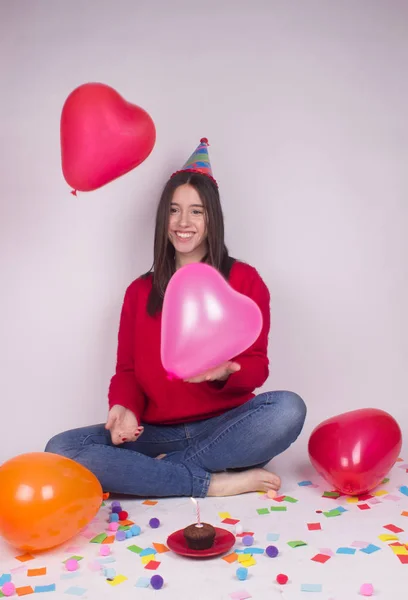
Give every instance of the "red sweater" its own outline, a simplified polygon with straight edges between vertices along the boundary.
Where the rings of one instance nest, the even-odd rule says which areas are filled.
[[[152,277],[139,278],[132,283],[126,291],[122,309],[119,329],[116,371],[110,382],[109,393],[109,407],[119,404],[133,411],[139,422],[155,424],[173,424],[205,419],[216,416],[244,403],[254,396],[254,390],[263,385],[269,374],[269,362],[267,354],[268,338],[270,326],[270,297],[268,289],[258,273],[253,267],[237,261],[233,264],[228,282],[235,290],[252,298],[260,307],[263,317],[263,328],[256,342],[246,351],[233,359],[241,365],[241,370],[231,375],[223,384],[216,382],[189,383],[178,380],[169,380],[161,362],[160,353],[161,327],[161,313],[154,317],[149,316],[147,312],[147,299],[152,286]]]

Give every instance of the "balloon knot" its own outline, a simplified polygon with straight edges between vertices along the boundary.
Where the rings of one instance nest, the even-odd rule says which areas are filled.
[[[77,197],[77,191],[75,190],[73,190],[70,192],[73,196]]]
[[[208,139],[204,137],[205,138],[201,138],[200,143],[204,144],[209,145]]]

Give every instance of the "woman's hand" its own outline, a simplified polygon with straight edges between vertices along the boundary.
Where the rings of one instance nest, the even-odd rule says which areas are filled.
[[[206,381],[226,381],[230,375],[240,370],[241,366],[237,363],[228,361],[221,365],[202,374],[186,380],[185,381],[192,383],[198,383]]]
[[[114,405],[110,410],[105,428],[110,431],[112,442],[115,446],[127,442],[133,442],[137,440],[143,432],[144,428],[139,425],[136,417],[132,411],[120,405]]]

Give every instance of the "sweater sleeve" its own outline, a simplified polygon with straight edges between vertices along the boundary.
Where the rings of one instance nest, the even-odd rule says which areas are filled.
[[[145,405],[145,397],[143,392],[137,382],[134,371],[133,347],[135,331],[135,306],[131,296],[131,288],[129,287],[126,292],[121,312],[118,337],[116,369],[115,373],[111,379],[108,394],[109,408],[117,404],[129,409],[133,412],[140,423]]]
[[[261,311],[263,319],[263,324],[261,332],[259,336],[252,346],[232,360],[240,364],[241,369],[235,373],[231,374],[225,382],[213,382],[212,388],[224,393],[251,393],[257,388],[261,387],[265,382],[269,375],[268,340],[270,328],[270,294],[268,289],[259,274],[255,270],[255,275],[251,280],[250,284],[246,290],[241,292],[249,297],[257,303]]]

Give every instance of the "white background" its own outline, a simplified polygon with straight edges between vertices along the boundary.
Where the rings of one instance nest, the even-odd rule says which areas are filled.
[[[218,1],[197,2],[153,0],[1,1],[0,6],[0,386],[1,414],[0,461],[22,452],[41,450],[49,437],[61,430],[105,420],[108,384],[114,368],[119,313],[126,285],[151,265],[155,206],[165,180],[186,160],[202,136],[208,136],[214,173],[220,183],[230,252],[257,267],[270,288],[272,298],[271,375],[266,387],[291,389],[302,395],[310,408],[302,437],[294,449],[304,457],[308,434],[322,419],[354,408],[371,406],[388,409],[404,428],[408,423],[407,395],[408,335],[407,227],[408,217],[408,3],[396,0]],[[64,100],[76,86],[91,81],[104,82],[151,114],[158,130],[157,145],[148,160],[134,171],[98,191],[73,197],[62,175],[60,163],[59,120]]]

